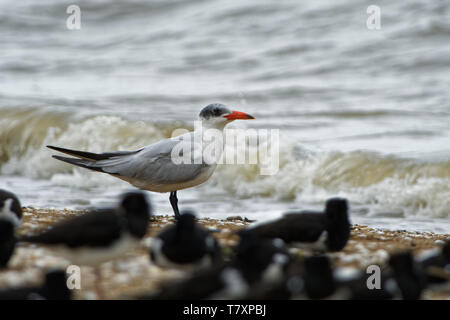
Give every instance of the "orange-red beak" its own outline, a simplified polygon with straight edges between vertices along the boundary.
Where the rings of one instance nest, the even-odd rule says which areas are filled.
[[[255,119],[254,117],[250,115],[243,112],[236,111],[232,111],[232,112],[233,113],[223,116],[229,120],[236,120],[240,119],[242,120]]]

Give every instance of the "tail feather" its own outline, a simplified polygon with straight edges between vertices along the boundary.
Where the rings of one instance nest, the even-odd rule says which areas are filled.
[[[72,158],[64,157],[55,155],[51,156],[56,159],[67,163],[95,171],[102,172],[106,172],[100,167],[95,165],[95,162],[87,160]]]
[[[53,150],[67,154],[79,158],[91,161],[97,161],[110,159],[110,158],[123,155],[128,155],[136,153],[140,151],[141,150],[131,151],[124,151],[112,152],[100,153],[100,154],[88,152],[69,149],[54,146],[48,145],[47,146],[47,147]]]
[[[47,147],[54,150],[74,156],[78,158],[82,158],[88,160],[102,160],[106,158],[100,154],[93,153],[75,150],[67,149],[59,147],[48,145]]]

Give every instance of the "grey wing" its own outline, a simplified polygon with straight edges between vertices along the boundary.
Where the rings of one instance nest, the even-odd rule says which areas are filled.
[[[135,154],[120,156],[105,160],[97,161],[96,165],[101,167],[102,171],[108,173],[112,174],[127,180],[133,180],[138,183],[141,181],[146,184],[160,185],[163,184],[174,184],[191,180],[198,176],[207,165],[202,163],[194,164],[192,155],[193,145],[189,139],[165,139],[154,144],[147,146]],[[172,151],[175,147],[178,150],[190,150],[191,152],[188,156],[187,163],[177,163],[172,160]]]

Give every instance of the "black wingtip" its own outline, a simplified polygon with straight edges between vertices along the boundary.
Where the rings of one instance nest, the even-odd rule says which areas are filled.
[[[80,161],[84,161],[83,160],[76,158],[67,157],[56,155],[52,155],[52,158],[62,161],[72,164],[82,166],[86,166],[86,164],[84,164]]]
[[[53,158],[73,165],[87,169],[94,171],[105,173],[102,168],[93,166],[89,164],[89,160],[85,160],[76,158],[65,157],[56,155],[52,155]],[[111,173],[109,174],[113,174],[115,173]]]
[[[69,158],[56,155],[52,155],[52,158],[62,161],[68,162],[66,161],[70,160],[76,160],[76,158]]]
[[[50,145],[46,145],[46,147],[53,150],[60,151],[61,148],[54,146]]]
[[[76,156],[72,153],[73,150],[63,148],[55,146],[49,145],[46,146],[46,147],[53,150],[64,153],[72,155]]]

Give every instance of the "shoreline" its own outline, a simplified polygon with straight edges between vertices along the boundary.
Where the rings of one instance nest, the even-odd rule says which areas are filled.
[[[371,264],[385,265],[390,253],[406,250],[411,250],[416,257],[428,250],[438,248],[445,240],[450,239],[450,234],[439,234],[428,232],[420,232],[401,230],[392,230],[376,229],[361,225],[353,224],[351,236],[346,246],[342,251],[329,254],[335,267],[354,268],[364,268]],[[142,248],[129,253],[126,257],[113,261],[105,263],[101,266],[102,278],[101,282],[106,298],[111,299],[126,299],[145,292],[156,289],[160,283],[169,280],[183,277],[187,274],[179,270],[164,270],[151,264],[148,255],[148,247],[152,237],[156,235],[161,229],[175,220],[173,216],[156,216],[151,217],[148,233],[142,243]],[[64,268],[68,265],[67,261],[52,254],[51,250],[35,245],[21,244],[12,258],[8,269],[0,271],[0,289],[10,287],[39,283],[46,270],[57,267]],[[18,229],[18,234],[33,234],[49,227],[55,223],[69,217],[83,214],[87,211],[24,208],[22,226]],[[231,252],[231,248],[237,244],[238,236],[233,233],[253,223],[241,217],[233,216],[226,219],[199,218],[198,222],[211,231],[223,247],[225,256]],[[82,289],[75,292],[75,299],[94,299],[93,286],[94,277],[92,268],[82,266]],[[443,291],[427,290],[424,294],[424,299],[450,299],[450,288]],[[307,255],[308,253],[299,249],[290,249],[294,255]]]

